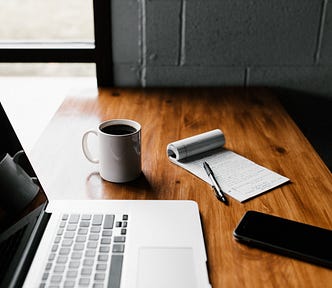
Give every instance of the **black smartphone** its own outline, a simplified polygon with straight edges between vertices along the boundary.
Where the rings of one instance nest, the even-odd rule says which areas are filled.
[[[263,213],[255,211],[247,211],[244,215],[235,229],[233,233],[234,237],[239,241],[251,246],[278,253],[330,268],[332,268],[332,230],[325,229],[318,227]]]

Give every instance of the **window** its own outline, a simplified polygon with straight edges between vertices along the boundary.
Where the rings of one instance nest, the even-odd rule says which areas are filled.
[[[103,0],[14,0],[9,1],[0,0],[0,62],[7,63],[95,63],[97,80],[98,86],[112,86],[113,82],[112,63],[111,34],[111,1]]]

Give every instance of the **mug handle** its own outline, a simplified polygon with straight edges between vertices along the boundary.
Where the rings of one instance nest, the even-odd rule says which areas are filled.
[[[13,157],[13,161],[17,164],[22,168],[24,172],[26,172],[23,167],[21,167],[19,163],[19,159],[20,159],[22,155],[26,156],[26,152],[25,154],[24,150],[19,150]],[[30,177],[35,185],[39,187],[40,187],[40,183],[37,177]]]
[[[23,150],[19,150],[13,157],[13,161],[17,164],[18,164],[19,158],[23,155],[25,155],[25,152]]]
[[[82,141],[82,149],[85,156],[90,162],[95,163],[99,163],[99,160],[92,155],[88,147],[88,138],[89,134],[93,134],[97,136],[98,136],[98,133],[94,130],[88,130],[83,134]]]

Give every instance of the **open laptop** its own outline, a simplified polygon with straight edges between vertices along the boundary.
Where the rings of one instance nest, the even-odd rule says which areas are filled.
[[[111,200],[49,201],[46,193],[39,183],[39,193],[25,208],[18,212],[8,211],[6,203],[0,203],[0,287],[66,287],[157,288],[167,287],[196,288],[210,287],[207,269],[207,259],[198,206],[194,201],[140,200]],[[11,124],[1,104],[0,106],[1,136],[1,156],[8,152],[11,156],[23,149]],[[32,177],[37,177],[27,157],[25,162],[20,165]],[[11,191],[0,191],[0,193],[11,193]]]

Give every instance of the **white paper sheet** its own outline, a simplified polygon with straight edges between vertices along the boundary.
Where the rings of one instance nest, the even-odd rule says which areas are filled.
[[[183,168],[210,184],[212,184],[203,167],[203,162],[207,161],[213,171],[216,178],[220,186],[225,193],[237,200],[241,202],[245,201],[260,194],[270,190],[290,180],[281,175],[255,163],[244,157],[238,154],[223,148],[225,141],[221,130],[217,129],[203,134],[196,135],[200,137],[192,137],[177,141],[169,144],[167,148],[167,153],[171,161]],[[202,145],[194,145],[193,142],[197,141],[201,143],[205,142],[210,140],[220,142],[218,146],[215,142],[212,149],[201,149]],[[183,150],[187,149],[191,150],[191,156],[182,158],[180,152],[175,150],[180,147]],[[194,153],[194,147],[200,147],[200,153]]]

